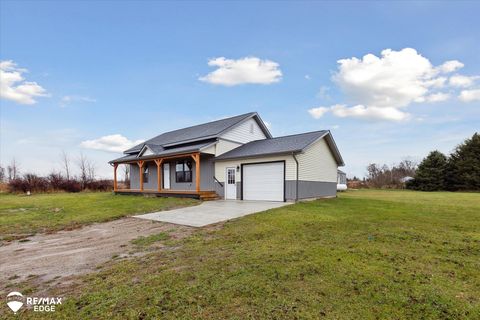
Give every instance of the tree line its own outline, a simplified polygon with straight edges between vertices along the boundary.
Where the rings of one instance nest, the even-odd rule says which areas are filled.
[[[389,188],[393,189],[406,188],[414,190],[427,191],[473,191],[480,190],[480,135],[476,132],[471,138],[467,139],[456,147],[448,156],[437,150],[430,152],[418,165],[415,161],[407,160],[403,160],[398,164],[394,164],[390,166],[372,163],[367,166],[366,171],[366,176],[363,180],[356,177],[352,179],[348,179],[349,188]]]
[[[106,179],[97,179],[95,164],[82,153],[74,160],[63,150],[60,156],[62,170],[56,171],[54,170],[46,176],[40,176],[34,173],[29,172],[21,173],[19,162],[14,159],[5,167],[0,164],[0,183],[6,184],[8,191],[16,193],[21,192],[25,193],[30,192],[53,192],[57,191],[74,192],[78,192],[86,190],[95,191],[108,191],[113,189],[113,181]],[[72,173],[75,168],[79,174],[75,175]]]
[[[398,164],[394,164],[390,166],[385,164],[381,165],[372,163],[367,166],[367,178],[362,182],[363,186],[371,188],[382,188],[397,189],[405,187],[405,179],[409,179],[415,175],[417,165],[415,161],[409,160],[403,160]]]
[[[480,190],[480,135],[476,132],[471,138],[466,140],[455,148],[453,152],[447,156],[438,150],[432,151],[423,160],[419,165],[417,169],[413,180],[407,182],[407,188],[415,190],[428,191],[439,191],[443,190],[450,191],[471,191]]]

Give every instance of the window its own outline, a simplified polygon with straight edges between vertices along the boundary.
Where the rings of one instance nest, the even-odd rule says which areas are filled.
[[[148,166],[144,166],[146,167],[143,167],[143,181],[144,183],[148,183],[149,171],[149,170]]]
[[[235,184],[235,169],[228,169],[227,174],[227,184]]]
[[[252,122],[250,125],[250,133],[253,134],[254,132],[254,125]]]
[[[181,160],[183,161],[178,161],[176,164],[176,182],[192,182],[192,161],[190,160]]]

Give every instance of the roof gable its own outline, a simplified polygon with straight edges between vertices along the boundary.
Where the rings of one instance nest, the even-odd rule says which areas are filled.
[[[272,137],[265,125],[256,112],[252,112],[246,114],[214,121],[164,133],[146,141],[127,150],[123,153],[131,154],[140,152],[143,146],[152,144],[166,148],[188,143],[209,139],[216,138],[231,128],[244,121],[251,118],[255,119],[265,133],[267,137]]]
[[[158,149],[153,146],[148,144],[144,144],[137,156],[138,157],[150,155],[155,154],[155,153],[154,149]],[[158,147],[160,147],[159,145]]]
[[[337,162],[340,166],[344,165],[342,158],[331,135],[330,131],[326,130],[317,131],[268,139],[262,140],[258,140],[247,143],[221,155],[215,159],[221,160],[248,157],[252,157],[275,154],[295,153],[299,153],[301,152],[320,139],[325,139]]]

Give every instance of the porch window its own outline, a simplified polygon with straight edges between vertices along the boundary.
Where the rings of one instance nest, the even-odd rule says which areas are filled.
[[[177,161],[176,166],[176,182],[192,182],[192,161],[190,160],[183,160],[181,161]]]
[[[148,166],[144,166],[146,167],[143,167],[143,181],[144,183],[148,183],[149,171],[149,170]]]

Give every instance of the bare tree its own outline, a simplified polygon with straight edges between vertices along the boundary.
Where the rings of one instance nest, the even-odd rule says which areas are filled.
[[[126,182],[130,180],[129,178],[130,176],[130,165],[128,164],[127,164],[123,165],[123,167],[124,181]]]
[[[62,150],[61,155],[61,160],[63,168],[65,172],[66,179],[69,180],[70,180],[70,159],[68,155],[65,151],[66,150]]]
[[[92,181],[95,180],[95,174],[96,170],[95,166],[93,162],[89,160],[88,159],[86,163],[87,167],[87,177],[88,181]]]
[[[370,164],[367,167],[367,179],[369,187],[382,188],[400,188],[404,187],[404,178],[409,177],[414,177],[417,165],[414,161],[408,160],[403,160],[398,164],[393,164],[390,168],[388,165]]]
[[[82,152],[81,152],[77,161],[77,163],[80,173],[80,178],[82,185],[82,189],[86,187],[85,186],[88,180],[88,160]]]
[[[7,167],[8,180],[10,181],[16,179],[18,176],[20,172],[19,165],[15,158],[13,158],[11,162]]]
[[[0,165],[0,182],[4,182],[6,177],[5,169],[4,167]]]
[[[130,188],[130,166],[129,164],[126,164],[122,165],[124,177],[124,183],[126,188]]]

